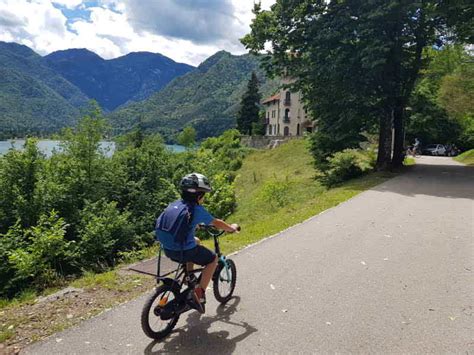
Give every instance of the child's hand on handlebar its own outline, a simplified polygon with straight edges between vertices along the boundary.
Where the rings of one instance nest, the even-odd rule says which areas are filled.
[[[240,232],[241,228],[238,224],[231,224],[231,227],[235,230],[231,233],[236,233]]]

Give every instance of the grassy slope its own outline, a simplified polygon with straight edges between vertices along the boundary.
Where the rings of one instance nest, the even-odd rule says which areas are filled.
[[[236,212],[228,218],[228,221],[239,223],[242,227],[242,231],[239,235],[222,238],[223,252],[228,253],[239,249],[244,246],[281,231],[329,208],[333,207],[365,190],[386,180],[391,175],[383,174],[374,174],[350,181],[339,187],[328,190],[314,179],[314,169],[312,163],[312,158],[306,147],[306,140],[294,140],[273,150],[255,151],[246,158],[236,180],[236,187],[238,207]],[[264,196],[264,190],[276,182],[282,186],[287,185],[285,193],[286,200],[283,206],[272,205]],[[208,240],[205,245],[211,246]]]
[[[470,150],[465,152],[454,158],[454,160],[455,160],[464,164],[474,166],[474,149],[472,149]]]

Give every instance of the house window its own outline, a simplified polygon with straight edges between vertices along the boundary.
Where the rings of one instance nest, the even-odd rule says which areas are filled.
[[[287,124],[290,120],[290,109],[286,108],[288,109],[285,109],[284,122],[287,122]]]
[[[280,124],[278,124],[277,129],[277,134],[280,135]]]
[[[298,122],[297,127],[297,131],[296,135],[299,136],[300,134],[300,125]]]
[[[290,91],[287,91],[285,95],[285,104],[289,105],[291,102],[291,95]]]
[[[289,136],[289,128],[290,127],[286,126],[284,128],[284,136]]]
[[[268,128],[268,134],[271,135],[272,135],[272,125],[269,125]]]

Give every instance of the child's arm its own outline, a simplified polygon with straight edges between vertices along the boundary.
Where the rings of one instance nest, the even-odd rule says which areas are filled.
[[[225,222],[222,220],[218,219],[214,219],[210,224],[217,228],[225,231],[231,233],[237,232],[241,229],[240,228],[237,224],[232,224],[230,225]]]

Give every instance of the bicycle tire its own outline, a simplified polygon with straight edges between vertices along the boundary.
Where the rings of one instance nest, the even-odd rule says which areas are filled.
[[[173,289],[169,286],[165,285],[161,285],[154,290],[149,296],[146,301],[143,307],[141,317],[141,323],[142,329],[146,335],[150,338],[157,340],[162,339],[171,333],[177,322],[179,318],[179,314],[167,320],[161,320],[159,316],[153,313],[157,306],[153,307],[153,305],[159,296],[168,292],[173,293],[174,299],[178,299],[178,293]],[[168,322],[167,326],[162,330],[157,331],[153,330],[150,321],[150,315],[155,318],[161,322]]]
[[[235,289],[237,277],[237,273],[235,263],[230,259],[225,259],[229,267],[231,277],[231,281],[226,281],[221,278],[221,273],[225,268],[224,264],[220,262],[217,267],[213,281],[213,292],[215,297],[217,301],[221,303],[225,303],[230,300],[232,296]],[[230,282],[230,288],[228,294],[222,294],[219,288],[219,284],[223,282]]]

